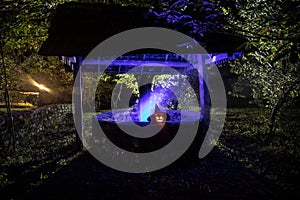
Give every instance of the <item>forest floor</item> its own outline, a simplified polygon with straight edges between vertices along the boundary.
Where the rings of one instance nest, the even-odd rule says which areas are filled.
[[[300,110],[291,110],[287,119],[275,134],[269,135],[263,132],[264,123],[260,118],[258,109],[229,109],[223,131],[216,147],[203,159],[183,159],[163,169],[154,172],[137,174],[124,173],[110,168],[102,164],[86,151],[75,152],[75,131],[71,126],[69,132],[46,132],[26,138],[19,145],[15,155],[0,159],[0,199],[7,199],[143,199],[253,199],[291,199],[295,195],[300,195],[299,172],[300,161],[299,134],[300,121],[299,116]]]

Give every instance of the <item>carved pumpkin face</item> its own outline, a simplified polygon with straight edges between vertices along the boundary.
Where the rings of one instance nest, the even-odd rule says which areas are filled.
[[[166,119],[166,113],[162,112],[157,112],[154,114],[154,118],[155,122],[160,123],[164,123]]]

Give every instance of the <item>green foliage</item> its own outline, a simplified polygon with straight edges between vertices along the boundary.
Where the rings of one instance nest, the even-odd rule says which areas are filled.
[[[205,0],[198,1],[180,0],[161,0],[161,6],[157,7],[153,12],[157,19],[154,20],[160,21],[163,24],[167,24],[167,27],[173,28],[176,30],[181,31],[196,39],[201,39],[205,33],[213,31],[219,31],[223,25],[223,15],[222,11],[218,5],[212,0],[205,1]]]
[[[1,42],[3,49],[4,59],[7,70],[8,88],[12,91],[38,91],[38,89],[32,86],[29,81],[28,77],[53,89],[55,89],[55,94],[52,96],[61,96],[64,94],[71,94],[72,76],[73,75],[65,73],[58,58],[50,57],[43,57],[37,54],[40,47],[47,37],[50,20],[57,5],[65,2],[65,0],[55,1],[54,0],[45,2],[40,0],[36,1],[31,0],[27,1],[7,1],[0,3],[0,20]],[[2,76],[0,84],[0,88],[4,88],[4,79]],[[66,89],[68,87],[71,89]]]
[[[18,184],[22,183],[27,190],[30,190],[39,185],[52,176],[63,167],[66,165],[77,156],[75,152],[72,152],[72,145],[74,145],[75,138],[73,132],[65,133],[60,132],[58,133],[48,133],[44,132],[46,133],[40,135],[30,136],[20,143],[20,147],[18,148],[16,153],[12,157],[0,158],[0,163],[1,168],[0,173],[0,190],[9,185]],[[10,173],[14,169],[18,169],[17,173]],[[19,177],[23,177],[26,181],[22,181]]]
[[[300,29],[300,16],[297,10],[295,1],[284,1],[278,0],[272,2],[264,0],[260,1],[241,1],[233,6],[224,8],[223,11],[228,18],[229,25],[224,28],[228,31],[232,31],[237,34],[246,37],[250,41],[245,45],[246,50],[245,55],[242,59],[235,61],[231,66],[234,73],[240,74],[240,81],[248,80],[252,89],[252,95],[254,99],[254,103],[262,107],[267,108],[266,113],[269,119],[269,131],[275,131],[275,124],[278,120],[279,114],[284,111],[284,108],[294,103],[299,98],[300,84],[299,56],[300,42],[300,35],[298,30]]]
[[[160,0],[75,0],[76,2],[87,3],[98,3],[111,4],[115,4],[123,6],[130,6],[147,7],[145,8],[153,7],[159,5]]]
[[[192,98],[192,97],[195,92],[194,90],[187,90],[189,82],[189,77],[185,75],[169,75],[167,74],[163,75],[158,75],[154,76],[153,81],[153,85],[158,88],[162,88],[165,95],[161,94],[157,94],[161,96],[160,99],[163,102],[169,102],[168,108],[173,109],[175,109],[192,110],[195,105],[191,103],[189,103]],[[186,106],[185,108],[180,102],[176,102],[180,99],[183,103],[184,101]],[[175,97],[177,98],[172,98],[173,95],[177,96]]]
[[[133,90],[133,94],[137,94],[139,93],[138,90],[138,84],[136,78],[133,74],[118,74],[116,75],[117,79],[113,80],[118,84],[125,84],[127,88],[131,89]]]
[[[111,105],[112,92],[116,84],[116,75],[114,74],[102,73],[100,77],[99,76],[99,81],[97,84],[97,88],[95,94],[95,110],[98,111],[106,109],[108,109],[112,106]]]

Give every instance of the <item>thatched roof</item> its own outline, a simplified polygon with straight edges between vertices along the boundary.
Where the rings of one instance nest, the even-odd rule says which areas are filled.
[[[141,27],[150,27],[154,26],[159,27],[165,27],[164,25],[160,24],[148,15],[148,9],[133,7],[124,7],[116,5],[77,3],[68,3],[58,6],[49,30],[49,37],[43,44],[39,52],[41,55],[58,56],[85,56],[98,44],[113,35],[129,29]],[[199,42],[205,45],[207,51],[212,53],[225,52],[235,52],[240,45],[245,41],[245,39],[226,34],[215,33],[211,33],[202,38],[195,38]]]

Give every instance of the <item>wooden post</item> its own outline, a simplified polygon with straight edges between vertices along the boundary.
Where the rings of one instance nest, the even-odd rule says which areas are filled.
[[[205,64],[205,60],[207,56],[207,55],[198,54],[197,57],[197,64],[196,64],[199,74],[198,72],[199,78],[199,97],[200,101],[201,113],[203,115],[204,119],[204,131],[206,132],[207,129],[209,125],[210,113],[210,99],[208,87],[208,78],[207,65]]]
[[[75,84],[74,85],[73,104],[74,108],[74,119],[77,125],[76,132],[77,130],[76,139],[76,148],[79,152],[80,151],[83,149],[83,144],[79,136],[80,135],[82,139],[83,137],[84,130],[83,123],[82,96],[82,73],[80,69],[81,59],[80,57],[76,57],[76,63],[74,67],[74,75],[73,73],[74,79],[74,83],[75,83],[75,79],[78,78],[77,83]]]

